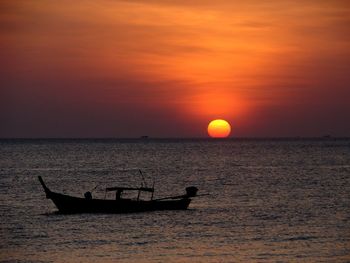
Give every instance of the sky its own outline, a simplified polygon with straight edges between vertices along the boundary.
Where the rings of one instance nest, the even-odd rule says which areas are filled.
[[[225,119],[232,125],[231,137],[239,137],[350,136],[350,2],[333,0],[277,1],[248,0],[242,1],[220,0],[211,1],[207,0],[136,0],[62,1],[0,0],[0,138],[77,137],[137,137],[145,135],[156,137],[207,137],[207,124],[214,119]]]

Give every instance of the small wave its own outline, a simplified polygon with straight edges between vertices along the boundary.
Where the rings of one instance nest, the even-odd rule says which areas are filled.
[[[307,240],[316,239],[318,238],[314,236],[295,236],[297,237],[292,237],[281,240],[284,241],[303,241]]]

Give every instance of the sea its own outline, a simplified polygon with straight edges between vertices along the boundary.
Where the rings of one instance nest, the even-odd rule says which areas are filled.
[[[309,139],[150,139],[62,139],[0,140],[0,262],[255,262],[350,262],[350,140],[333,138]],[[81,197],[89,190],[95,198],[114,198],[113,194],[106,193],[105,187],[155,185],[154,198],[183,194],[186,187],[197,186],[200,196],[193,198],[188,210],[180,211],[164,211],[124,214],[59,214],[51,200],[45,198],[45,194],[38,180],[41,175],[48,187],[53,191]],[[144,193],[140,198],[149,199],[148,193]]]

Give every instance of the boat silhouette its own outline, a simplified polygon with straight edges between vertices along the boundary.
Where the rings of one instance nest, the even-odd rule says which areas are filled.
[[[44,182],[41,176],[37,176],[46,194],[46,198],[52,200],[60,213],[70,214],[75,213],[128,213],[152,211],[163,210],[183,210],[187,209],[191,201],[191,198],[197,196],[198,189],[193,186],[186,188],[186,193],[182,195],[165,197],[156,199],[153,199],[154,188],[142,187],[135,188],[131,187],[113,187],[105,188],[106,192],[116,191],[116,199],[97,199],[93,198],[91,192],[86,192],[83,197],[77,197],[54,192],[49,189]],[[137,191],[138,195],[136,199],[130,199],[122,198],[122,193],[125,191]],[[153,194],[150,200],[142,200],[139,198],[141,192],[149,192]]]

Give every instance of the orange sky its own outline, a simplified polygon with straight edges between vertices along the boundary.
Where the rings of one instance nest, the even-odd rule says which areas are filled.
[[[0,1],[0,72],[1,90],[0,137],[133,137],[147,134],[156,137],[207,137],[206,126],[210,120],[219,118],[228,120],[232,126],[232,136],[242,137],[257,136],[321,136],[327,134],[338,136],[350,136],[349,114],[350,110],[350,7],[349,1],[262,1],[258,0],[236,1],[223,0],[209,1],[168,1],[164,0],[142,1],[26,1]]]

